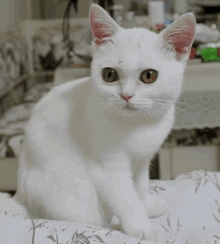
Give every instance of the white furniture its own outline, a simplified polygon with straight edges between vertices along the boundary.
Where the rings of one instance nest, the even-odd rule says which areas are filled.
[[[219,150],[220,148],[216,146],[195,146],[191,147],[179,147],[164,149],[160,149],[159,157],[160,171],[160,180],[170,180],[174,179],[181,174],[196,170],[219,171],[220,169],[219,165],[220,163]]]
[[[196,64],[190,64],[190,62],[189,61],[189,65],[187,65],[185,73],[185,79],[183,88],[183,92],[188,92],[197,91],[201,92],[210,91],[219,91],[220,93],[220,62],[215,62]]]
[[[201,129],[206,127],[213,128],[219,126],[220,128],[220,62],[213,62],[211,63],[206,63],[195,65],[188,65],[186,69],[185,78],[185,82],[183,88],[182,101],[188,104],[179,106],[187,113],[186,114],[178,115],[178,118],[174,126],[174,129],[191,129],[196,128]],[[200,169],[212,171],[216,171],[220,170],[220,161],[219,157],[220,153],[220,146],[211,146],[176,147],[170,148],[160,149],[159,157],[160,167],[160,179],[165,180],[169,180],[173,179],[182,173]]]

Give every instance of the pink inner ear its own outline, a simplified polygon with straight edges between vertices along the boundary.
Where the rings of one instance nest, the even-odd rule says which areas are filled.
[[[191,46],[194,36],[195,30],[195,26],[193,21],[189,19],[184,19],[184,25],[183,25],[179,28],[175,28],[167,33],[164,37],[166,42],[172,45],[175,50],[177,54],[177,60],[180,60],[181,56],[189,52],[189,47]]]
[[[109,32],[109,27],[105,24],[101,23],[96,20],[96,12],[93,10],[91,10],[90,15],[90,22],[93,38],[96,45],[100,45],[104,43],[104,41],[102,39],[106,37],[110,37],[112,35]]]

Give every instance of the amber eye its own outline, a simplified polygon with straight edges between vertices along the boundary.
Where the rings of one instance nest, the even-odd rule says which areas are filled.
[[[113,69],[111,68],[104,68],[102,71],[102,75],[103,79],[107,82],[113,82],[119,79],[118,76],[117,72]]]
[[[157,79],[158,73],[157,71],[152,69],[148,69],[148,70],[143,71],[141,75],[141,81],[143,81],[143,82],[148,84],[153,82]]]

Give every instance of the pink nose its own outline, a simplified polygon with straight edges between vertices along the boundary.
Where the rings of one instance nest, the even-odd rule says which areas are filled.
[[[122,93],[121,95],[125,101],[129,101],[131,97],[132,98],[134,96],[124,96]]]

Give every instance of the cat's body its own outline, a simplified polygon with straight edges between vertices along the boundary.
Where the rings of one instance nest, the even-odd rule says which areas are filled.
[[[118,27],[100,7],[92,5],[90,15],[90,19],[94,41],[93,45],[94,51],[90,77],[70,82],[57,87],[47,94],[39,103],[34,110],[26,131],[25,139],[23,143],[18,174],[18,190],[14,199],[24,206],[27,217],[74,221],[94,225],[103,226],[111,221],[111,212],[116,215],[119,220],[121,230],[126,234],[149,240],[156,240],[156,234],[149,221],[149,217],[156,217],[166,212],[165,202],[158,197],[148,195],[149,178],[148,171],[151,160],[160,147],[172,128],[174,121],[175,103],[181,91],[184,70],[189,50],[185,55],[185,48],[191,45],[193,33],[190,37],[190,42],[175,56],[170,50],[163,52],[163,35],[158,35],[144,29],[125,30]],[[190,14],[187,19],[194,25],[194,17]],[[150,70],[146,74],[143,78],[143,70]],[[149,84],[145,83],[140,79],[148,79]],[[103,17],[107,23],[103,29]],[[112,67],[105,72],[105,67]],[[115,80],[111,80],[114,75]]]
[[[140,172],[145,166],[148,171],[150,161],[158,150],[167,135],[171,129],[174,117],[173,113],[174,107],[165,115],[163,121],[160,121],[156,124],[147,124],[144,117],[136,118],[138,117],[130,118],[117,116],[109,118],[102,112],[102,107],[91,97],[91,101],[82,99],[84,97],[90,96],[91,78],[84,78],[76,81],[67,83],[52,90],[36,107],[26,130],[26,135],[21,156],[18,180],[19,186],[17,195],[22,195],[24,200],[31,195],[34,187],[37,187],[34,195],[38,200],[32,200],[38,205],[33,207],[31,203],[24,203],[30,211],[30,216],[37,218],[59,219],[59,215],[56,216],[51,207],[51,213],[43,213],[39,208],[39,203],[45,204],[42,192],[46,190],[46,175],[53,177],[49,172],[53,167],[55,171],[68,175],[76,167],[83,168],[75,171],[80,179],[82,171],[93,181],[98,177],[98,173],[104,174],[102,167],[108,168],[116,173],[120,170],[133,175],[135,182]],[[71,182],[67,185],[63,185],[58,181],[56,182],[60,187],[59,195],[61,190],[70,187],[74,187],[70,184],[76,176],[72,175]],[[110,161],[118,154],[123,154],[123,165],[116,160]],[[41,157],[36,161],[32,159],[41,151]],[[35,177],[37,169],[40,170],[41,180],[38,175]],[[160,133],[160,138],[154,138],[156,133]],[[47,194],[52,195],[52,188]],[[87,201],[95,206],[97,203]],[[113,158],[107,161],[106,156]],[[57,160],[58,166],[53,162]],[[84,198],[88,194],[83,193]],[[66,159],[68,163],[64,165]],[[28,174],[28,180],[25,179]],[[43,170],[46,166],[47,170]],[[94,191],[92,195],[96,195]],[[42,201],[39,200],[42,196]]]

